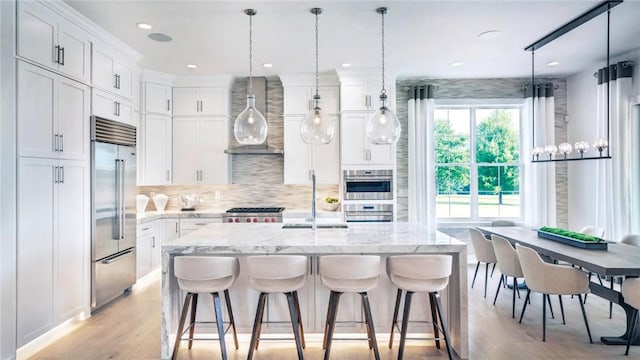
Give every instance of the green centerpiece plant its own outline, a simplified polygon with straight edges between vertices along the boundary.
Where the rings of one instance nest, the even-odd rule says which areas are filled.
[[[593,236],[587,235],[582,233],[570,231],[565,229],[550,227],[545,226],[540,228],[539,227],[539,231],[543,231],[549,233],[562,236],[573,239],[589,242],[601,242],[603,239]]]

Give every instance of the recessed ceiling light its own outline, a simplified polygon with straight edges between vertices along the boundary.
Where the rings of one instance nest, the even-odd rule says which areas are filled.
[[[465,64],[462,62],[457,61],[459,62],[454,62],[450,64],[453,67],[459,67]]]
[[[197,67],[197,65],[193,64],[187,64],[186,67],[190,69],[196,69]]]
[[[561,63],[558,61],[552,61],[548,63],[547,62],[547,66],[550,66],[551,67],[559,65]]]
[[[269,63],[264,63],[261,65],[265,68],[269,68],[273,67],[273,64]]]
[[[344,67],[351,67],[351,64],[349,63],[342,63],[341,66]]]
[[[137,27],[141,28],[139,29],[148,30],[152,28],[152,26],[151,25],[144,23],[137,23]]]
[[[152,33],[147,36],[150,38],[150,39],[161,42],[168,42],[172,40],[173,39],[169,36],[165,34],[161,33]]]
[[[483,40],[488,40],[497,38],[501,36],[502,35],[502,31],[500,30],[488,30],[490,31],[486,31],[479,34],[478,37]]]

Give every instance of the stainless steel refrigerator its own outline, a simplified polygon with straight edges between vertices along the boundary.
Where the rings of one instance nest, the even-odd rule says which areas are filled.
[[[91,177],[92,211],[92,294],[91,308],[95,309],[100,307],[129,290],[136,280],[136,202],[136,128],[129,125],[93,116],[91,120]]]

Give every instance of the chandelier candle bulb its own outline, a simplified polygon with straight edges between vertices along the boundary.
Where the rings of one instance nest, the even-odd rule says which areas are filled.
[[[544,152],[547,153],[548,153],[549,157],[550,161],[555,153],[557,153],[558,149],[556,145],[546,145],[544,148]]]
[[[532,154],[535,159],[533,160],[539,160],[539,155],[543,153],[544,151],[544,149],[540,146],[535,146],[532,150]]]
[[[608,148],[608,141],[605,139],[599,139],[593,143],[593,148],[598,150],[600,155],[601,157],[602,155],[602,151]]]
[[[590,147],[588,142],[584,141],[580,141],[575,143],[575,149],[580,152],[580,153],[581,158],[583,158],[584,152],[588,150],[589,148]]]
[[[571,153],[572,149],[572,145],[568,143],[561,143],[558,147],[559,152],[563,154],[566,160],[568,154]]]

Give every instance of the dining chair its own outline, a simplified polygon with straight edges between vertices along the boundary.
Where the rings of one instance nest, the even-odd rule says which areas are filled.
[[[512,311],[512,318],[515,318],[515,311],[516,291],[519,294],[517,283],[517,278],[521,278],[524,277],[518,256],[515,250],[509,241],[500,236],[492,235],[492,243],[497,261],[497,266],[501,273],[501,277],[496,292],[493,303],[495,305],[500,289],[502,284],[507,282],[507,277],[513,277]]]
[[[493,220],[491,224],[492,227],[503,227],[516,226],[516,224],[514,221],[508,220]]]
[[[581,308],[590,343],[593,343],[588,322],[587,317],[582,300],[582,294],[590,293],[588,275],[584,272],[580,270],[569,266],[552,264],[545,262],[535,250],[516,243],[516,249],[528,289],[519,322],[521,323],[527,306],[531,291],[542,293],[543,297],[542,308],[543,312],[542,316],[543,336],[542,341],[546,341],[546,305],[549,295],[559,295],[561,311],[563,308],[561,295],[577,295]]]
[[[621,239],[620,243],[640,247],[640,234],[627,234]],[[614,283],[617,282],[622,285],[624,278],[623,276],[614,276],[610,278],[610,289],[614,290]],[[613,304],[611,301],[609,304],[609,319],[612,319],[612,314]]]
[[[477,261],[477,263],[472,282],[471,288],[473,288],[479,267],[481,262],[485,264],[485,281],[484,296],[486,299],[488,276],[488,270],[489,264],[496,264],[497,262],[493,247],[491,240],[487,240],[479,230],[474,228],[469,228],[470,235],[472,244]]]

